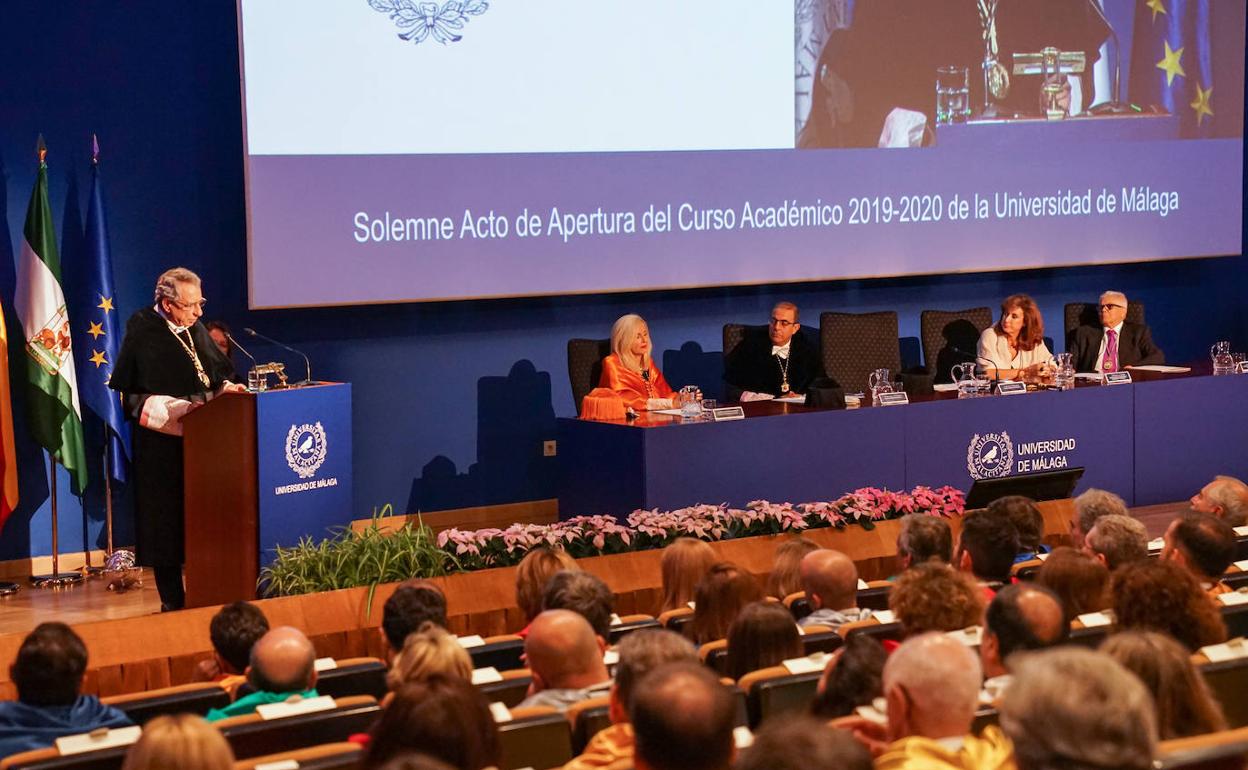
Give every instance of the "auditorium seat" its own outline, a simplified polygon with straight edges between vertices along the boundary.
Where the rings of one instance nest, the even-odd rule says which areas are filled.
[[[600,381],[602,369],[602,360],[611,353],[609,339],[569,339],[567,347],[568,371],[575,409],[579,417],[583,399]]]
[[[935,310],[923,310],[920,315],[920,332],[926,372],[935,384],[952,382],[950,370],[953,365],[974,360],[980,334],[994,323],[992,310],[987,306],[955,311]]]
[[[669,610],[662,613],[658,616],[658,621],[664,628],[681,634],[686,624],[692,620],[694,610],[687,607],[680,607],[675,609]]]
[[[795,620],[800,620],[810,614],[813,610],[810,603],[804,591],[797,591],[786,596],[781,600],[785,607],[788,608],[793,615]]]
[[[894,310],[868,313],[825,312],[820,315],[820,349],[824,372],[842,386],[846,393],[864,392],[868,391],[868,378],[872,371],[882,368],[888,369],[892,378],[896,379],[900,373],[901,364],[897,314]]]
[[[537,770],[560,767],[573,758],[570,725],[565,715],[551,707],[527,707],[512,711],[510,720],[498,723],[501,749],[501,770],[518,770],[522,768],[533,768]]]
[[[1248,759],[1248,728],[1238,728],[1194,737],[1175,739],[1160,742],[1157,751],[1158,759],[1153,766],[1159,770],[1243,770]]]
[[[1221,613],[1226,626],[1229,639],[1248,636],[1248,604],[1221,606]]]
[[[718,674],[722,676],[727,673],[727,639],[719,639],[701,645],[698,652],[702,662],[707,665]]]
[[[746,694],[749,725],[754,730],[765,720],[779,713],[805,713],[814,697],[822,671],[798,674],[792,674],[783,666],[776,666],[749,673],[740,679],[739,686]]]
[[[14,754],[0,761],[0,770],[120,770],[130,747],[126,745],[65,756],[61,756],[56,746]]]
[[[271,765],[276,765],[294,770],[352,770],[358,767],[363,755],[363,749],[359,744],[347,742],[338,742],[313,746],[234,762],[234,770],[252,770]]]
[[[817,625],[810,625],[802,630],[801,640],[803,647],[803,654],[808,656],[814,653],[830,653],[840,648],[844,643],[844,639],[837,630],[829,626]]]
[[[991,706],[980,706],[975,713],[971,728],[971,733],[977,735],[981,734],[986,727],[990,726],[997,725],[999,721],[999,714],[997,709]]]
[[[1072,335],[1079,326],[1100,327],[1099,303],[1067,303],[1064,307],[1064,332],[1067,346],[1069,346]],[[1145,312],[1144,303],[1128,300],[1128,307],[1125,321],[1133,323],[1145,324]]]
[[[376,699],[370,696],[351,696],[335,700],[334,709],[267,720],[256,714],[228,718],[215,723],[230,744],[237,759],[244,759],[336,741],[344,741],[353,734],[367,732],[381,712]]]
[[[725,362],[725,367],[728,360],[743,340],[748,330],[752,328],[759,329],[766,329],[765,325],[752,327],[744,324],[730,323],[724,325],[722,329],[722,352]]]
[[[602,730],[610,726],[611,722],[609,714],[609,696],[601,696],[574,704],[567,709],[565,715],[571,727],[572,733],[572,750],[574,756],[581,754],[592,737]]]
[[[500,702],[510,708],[516,706],[523,701],[532,682],[531,670],[524,668],[499,672],[503,679],[497,682],[483,683],[475,686],[490,702]]]
[[[854,636],[861,635],[869,636],[881,642],[886,640],[901,641],[904,631],[900,622],[880,623],[876,618],[870,618],[865,620],[848,623],[843,625],[838,629],[838,633],[847,640]]]
[[[1097,649],[1100,645],[1115,629],[1115,625],[1107,625],[1086,627],[1078,620],[1071,620],[1071,627],[1069,639],[1069,643],[1093,649]]]
[[[180,685],[135,693],[109,696],[100,699],[105,704],[117,708],[125,712],[135,724],[143,725],[155,717],[168,714],[185,713],[204,715],[211,709],[224,707],[231,702],[230,694],[218,684],[213,682]]]
[[[481,668],[492,667],[501,671],[523,668],[524,664],[521,658],[524,651],[524,639],[518,635],[511,634],[488,637],[484,639],[484,644],[467,648],[474,668]]]
[[[869,581],[867,588],[859,590],[857,594],[857,605],[861,608],[871,609],[873,611],[887,610],[890,592],[893,584],[889,581]]]
[[[338,698],[356,695],[370,695],[380,700],[388,691],[386,680],[387,666],[380,659],[365,657],[344,659],[335,661],[336,668],[319,670],[316,686],[318,694],[332,696]]]
[[[1029,582],[1034,580],[1040,568],[1043,564],[1043,561],[1039,559],[1031,559],[1029,560],[1015,563],[1011,569],[1011,575],[1021,581]]]
[[[1193,659],[1200,661],[1199,669],[1211,692],[1222,707],[1228,727],[1233,728],[1248,727],[1248,658],[1238,659],[1214,663],[1208,662],[1203,655],[1198,654]]]
[[[618,643],[623,637],[635,631],[651,628],[661,628],[660,624],[653,616],[642,614],[620,616],[620,623],[610,626],[609,643],[613,645]]]

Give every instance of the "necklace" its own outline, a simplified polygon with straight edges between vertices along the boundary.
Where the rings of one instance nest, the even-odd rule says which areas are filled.
[[[190,333],[189,329],[185,330],[190,343],[189,346],[179,333],[171,328],[170,330],[179,343],[190,358],[194,366],[198,378],[205,388],[210,388],[210,381],[194,348],[193,338]]]
[[[783,358],[778,355],[775,356],[782,375],[782,381],[780,387],[781,394],[786,394],[789,392],[790,388],[787,375],[788,373],[790,362],[788,358]]]

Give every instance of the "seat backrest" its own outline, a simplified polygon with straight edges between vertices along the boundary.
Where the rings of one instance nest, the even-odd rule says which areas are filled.
[[[1242,770],[1248,763],[1248,728],[1238,728],[1187,738],[1174,739],[1161,742],[1158,746],[1156,768],[1163,770]]]
[[[678,633],[682,632],[685,625],[692,620],[693,613],[693,609],[686,607],[678,607],[678,608],[662,612],[658,617],[658,621],[664,628]]]
[[[920,317],[920,332],[925,366],[928,373],[934,377],[937,384],[951,381],[950,369],[956,364],[974,360],[980,334],[994,322],[990,307],[978,307],[959,311],[923,310]]]
[[[370,696],[351,696],[336,700],[335,708],[329,710],[267,720],[255,714],[221,720],[217,725],[233,749],[236,759],[243,759],[337,741],[344,741],[353,734],[367,732],[381,712],[376,699]]]
[[[989,706],[980,706],[975,713],[971,728],[971,733],[977,735],[981,734],[986,727],[999,724],[999,714],[996,708]]]
[[[1080,326],[1100,327],[1099,305],[1095,303],[1067,303],[1064,307],[1064,332],[1067,339]],[[1145,323],[1145,311],[1144,304],[1140,302],[1128,301],[1128,307],[1125,321],[1141,324]]]
[[[1226,625],[1228,638],[1232,639],[1248,635],[1248,605],[1238,605],[1222,606],[1221,611],[1222,617]]]
[[[500,770],[518,770],[522,768],[537,768],[541,769],[560,767],[570,761],[573,756],[570,724],[564,715],[553,709],[530,709],[526,715],[518,715],[510,721],[499,723],[501,754]]]
[[[635,631],[646,629],[656,629],[661,627],[659,623],[654,617],[647,615],[638,615],[634,616],[626,616],[621,619],[621,623],[611,626],[609,634],[611,644],[616,644],[625,636]]]
[[[575,756],[582,753],[588,743],[597,733],[611,725],[609,710],[609,696],[601,696],[575,704],[568,709],[566,717],[572,727],[572,749]]]
[[[756,729],[761,723],[777,714],[788,713],[805,713],[814,699],[821,671],[799,674],[790,674],[782,665],[760,670],[742,677],[740,685],[746,692],[748,711],[751,729]]]
[[[224,707],[231,702],[230,694],[217,683],[206,682],[182,685],[141,692],[110,696],[100,699],[103,703],[124,711],[135,724],[143,725],[155,717],[168,714],[190,713],[202,716],[212,709]]]
[[[474,668],[492,667],[500,671],[525,668],[521,657],[524,651],[524,639],[515,635],[491,638],[485,644],[468,648],[467,650],[472,660]]]
[[[56,747],[35,750],[12,755],[0,761],[0,767],[4,770],[120,770],[131,746],[120,746],[61,757]]]
[[[744,339],[748,331],[752,328],[764,328],[762,327],[752,327],[747,325],[734,323],[724,324],[722,331],[722,351],[725,362],[732,355]]]
[[[319,671],[316,687],[318,694],[340,698],[356,695],[369,695],[380,700],[388,691],[386,680],[387,666],[378,658],[352,658],[336,661],[336,668]]]
[[[869,636],[881,642],[889,640],[898,642],[902,640],[903,628],[901,622],[880,623],[867,620],[846,624],[840,628],[841,634],[847,641],[854,636],[861,635]]]
[[[238,761],[234,762],[234,770],[254,770],[259,766],[281,763],[288,766],[290,762],[294,762],[299,770],[352,770],[358,767],[363,755],[362,745],[348,741],[325,744]]]
[[[1094,649],[1099,648],[1100,644],[1104,641],[1115,628],[1113,625],[1086,627],[1076,627],[1072,624],[1069,639],[1070,643]]]
[[[894,378],[901,369],[900,348],[898,330],[898,317],[895,311],[876,312],[857,314],[837,312],[825,312],[820,315],[821,338],[820,343],[822,361],[825,373],[834,380],[848,393],[867,391],[869,374],[876,369],[886,368]]]
[[[874,611],[887,610],[892,586],[890,585],[882,586],[870,586],[857,592],[857,607],[870,609]]]
[[[1222,707],[1228,728],[1248,727],[1248,659],[1236,659],[1217,663],[1206,663],[1200,666],[1200,670],[1210,690]]]
[[[602,370],[602,360],[610,354],[610,339],[570,339],[567,346],[568,372],[576,412],[579,417],[584,397],[600,382]]]
[[[501,681],[479,684],[475,686],[490,702],[500,702],[510,708],[514,707],[523,701],[532,682],[532,676],[528,669],[515,669],[503,673],[503,677]]]
[[[803,654],[808,656],[816,652],[829,653],[836,651],[843,645],[844,639],[837,630],[824,626],[812,626],[807,628],[801,638],[803,649]]]

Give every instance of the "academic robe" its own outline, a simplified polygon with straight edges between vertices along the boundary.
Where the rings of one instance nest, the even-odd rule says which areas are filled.
[[[163,433],[151,428],[153,415],[162,413],[161,400],[149,396],[168,396],[200,403],[207,401],[227,380],[230,366],[211,339],[205,327],[198,322],[189,329],[195,350],[209,379],[207,388],[200,380],[190,356],[174,335],[165,319],[150,306],[136,312],[129,320],[109,385],[122,393],[127,416],[136,423],[132,432],[136,519],[137,557],[140,564],[147,566],[178,566],[184,562],[183,449],[181,436]]]
[[[617,355],[613,353],[603,360],[602,373],[598,386],[611,389],[621,396],[627,404],[637,410],[647,410],[649,398],[670,399],[675,394],[651,358],[647,362],[648,381],[641,374],[626,367]]]
[[[728,386],[728,400],[738,400],[744,390],[781,397],[782,371],[779,359],[772,354],[772,342],[765,330],[748,329],[745,337],[727,359],[724,378]],[[819,376],[822,367],[819,351],[804,338],[800,332],[791,338],[788,366],[789,395],[806,393],[813,381]]]

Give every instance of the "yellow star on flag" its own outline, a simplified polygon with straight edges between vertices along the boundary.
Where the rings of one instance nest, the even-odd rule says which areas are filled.
[[[1190,105],[1192,109],[1196,112],[1198,127],[1202,123],[1205,116],[1212,118],[1214,113],[1210,105],[1210,100],[1213,88],[1203,89],[1197,84],[1197,94],[1195,99]]]
[[[108,364],[104,351],[94,350],[92,355],[89,360],[97,366],[97,370],[100,366]]]
[[[101,294],[101,303],[96,306],[101,309],[102,309],[106,312],[113,311],[114,309],[111,297],[103,297]]]
[[[94,339],[98,339],[98,337],[105,334],[101,323],[90,322],[88,331],[87,333],[93,336]]]
[[[1152,10],[1152,18],[1154,22],[1158,13],[1164,14],[1168,14],[1164,4],[1164,0],[1148,0],[1146,6]]]
[[[1165,48],[1165,55],[1162,61],[1158,62],[1156,66],[1167,73],[1167,86],[1172,85],[1173,80],[1176,76],[1185,77],[1186,74],[1181,65],[1181,59],[1184,49],[1182,46],[1176,51],[1170,48],[1168,41],[1163,41]]]

